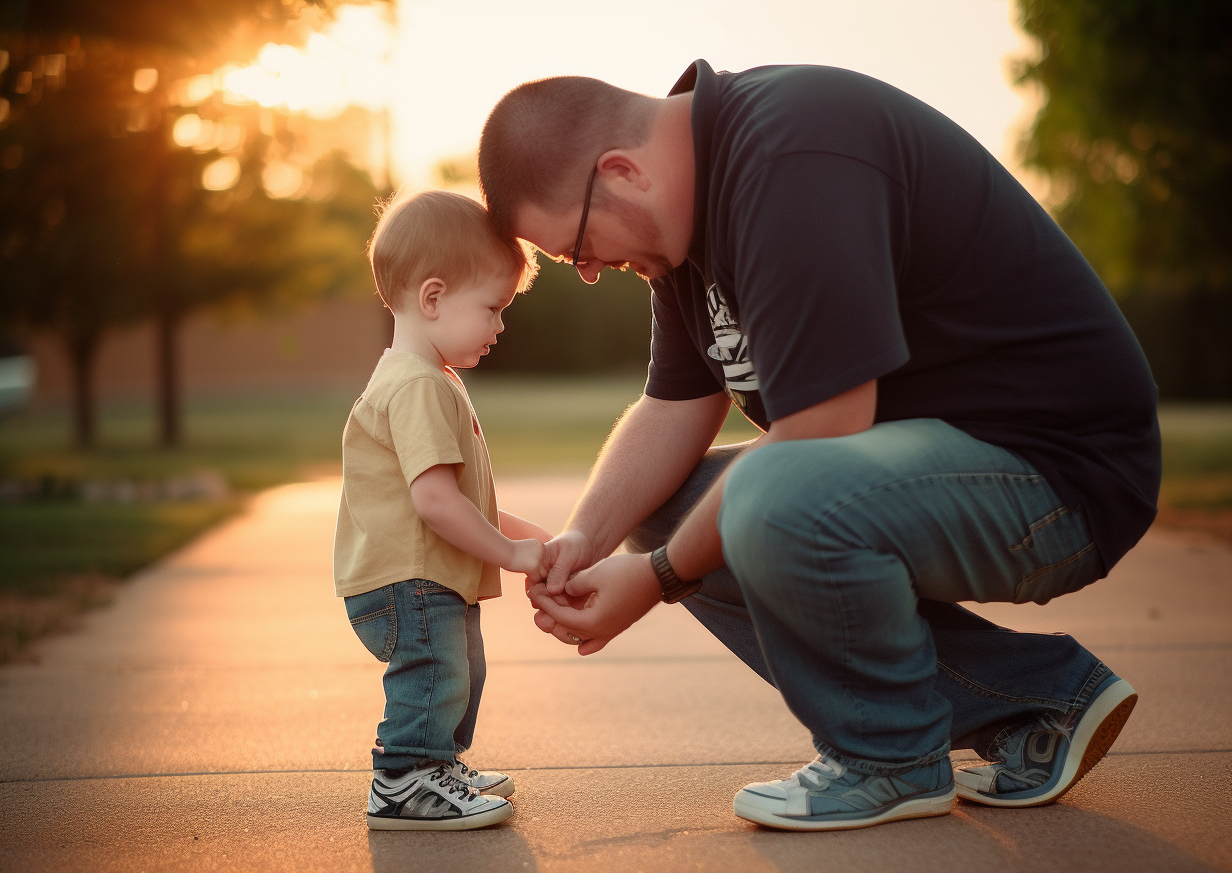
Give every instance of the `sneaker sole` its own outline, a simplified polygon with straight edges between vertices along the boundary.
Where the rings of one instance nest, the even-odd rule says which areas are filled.
[[[840,819],[781,816],[761,807],[742,791],[736,794],[733,804],[733,810],[736,816],[755,823],[782,830],[805,831],[822,831],[855,829],[873,826],[898,820],[946,815],[951,811],[956,797],[955,788],[951,787],[948,792],[935,796],[919,797],[907,800],[879,814],[863,818]]]
[[[418,831],[422,830],[441,831],[459,831],[486,827],[504,822],[513,815],[513,805],[507,802],[497,808],[476,814],[442,819],[423,819],[406,817],[367,815],[367,825],[370,830],[401,831]]]
[[[1119,679],[1100,694],[1083,715],[1075,729],[1060,778],[1043,793],[1027,797],[987,794],[963,784],[961,770],[955,772],[958,795],[965,800],[998,807],[1025,807],[1038,806],[1053,802],[1069,790],[1100,762],[1114,743],[1136,705],[1138,695],[1127,681]],[[1081,755],[1073,754],[1078,748],[1083,750]]]

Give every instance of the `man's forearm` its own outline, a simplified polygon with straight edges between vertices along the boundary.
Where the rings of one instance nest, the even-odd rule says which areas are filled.
[[[611,554],[632,530],[677,490],[708,449],[725,419],[729,403],[723,394],[689,401],[663,401],[643,396],[620,419],[604,447],[566,528],[580,531],[586,535],[593,549],[595,559]]]
[[[875,416],[876,400],[876,382],[869,382],[829,400],[775,422],[769,431],[746,446],[746,452],[771,443],[788,440],[838,437],[860,432],[871,426]],[[698,579],[723,564],[722,546],[717,524],[727,470],[724,471],[675,531],[668,545],[667,556],[674,572],[683,580]]]
[[[723,484],[728,473],[724,470],[693,508],[673,534],[668,544],[667,556],[673,570],[682,580],[696,580],[723,565],[722,543],[717,526],[717,519],[721,505]]]

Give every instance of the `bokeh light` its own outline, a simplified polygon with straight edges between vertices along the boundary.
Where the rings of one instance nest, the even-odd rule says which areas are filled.
[[[203,128],[203,120],[194,113],[188,113],[179,117],[174,124],[172,131],[173,140],[181,147],[190,147],[197,143],[201,136]]]
[[[148,93],[154,89],[157,85],[159,76],[157,69],[149,68],[145,68],[136,70],[133,80],[133,89],[140,93]]]
[[[304,174],[300,168],[284,161],[269,161],[262,172],[262,183],[265,190],[271,197],[280,198],[290,198],[298,194],[304,186]]]
[[[238,182],[241,172],[241,165],[237,158],[230,156],[225,156],[208,164],[202,172],[202,186],[206,189],[212,191],[219,191],[226,190],[232,187]]]
[[[390,69],[387,58],[394,41],[393,29],[380,6],[345,5],[339,8],[333,21],[321,32],[312,34],[303,48],[272,43],[261,48],[256,65],[232,67],[219,71],[225,101],[235,104],[254,103],[267,107],[278,107],[323,119],[336,117],[349,106],[359,106],[372,110],[385,109],[389,94]]]

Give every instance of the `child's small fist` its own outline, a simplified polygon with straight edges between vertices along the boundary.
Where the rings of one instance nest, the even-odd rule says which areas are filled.
[[[545,577],[550,567],[550,561],[544,544],[534,539],[513,540],[513,557],[507,569],[539,578]]]

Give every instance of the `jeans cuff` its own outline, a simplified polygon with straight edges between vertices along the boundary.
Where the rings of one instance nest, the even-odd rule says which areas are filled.
[[[382,752],[376,749],[372,750],[373,770],[400,769],[418,769],[431,763],[445,762],[453,760],[457,755],[442,751],[414,748],[416,749],[404,749],[392,752],[387,750]]]
[[[1111,669],[1102,662],[1098,662],[1075,699],[1073,706],[1068,709],[1066,715],[1084,711],[1091,702],[1091,698],[1095,691],[1112,673]]]
[[[857,758],[837,751],[814,736],[813,745],[819,754],[837,761],[852,771],[866,775],[898,775],[928,765],[948,756],[950,749],[948,742],[938,749],[926,755],[906,763],[890,763]]]

